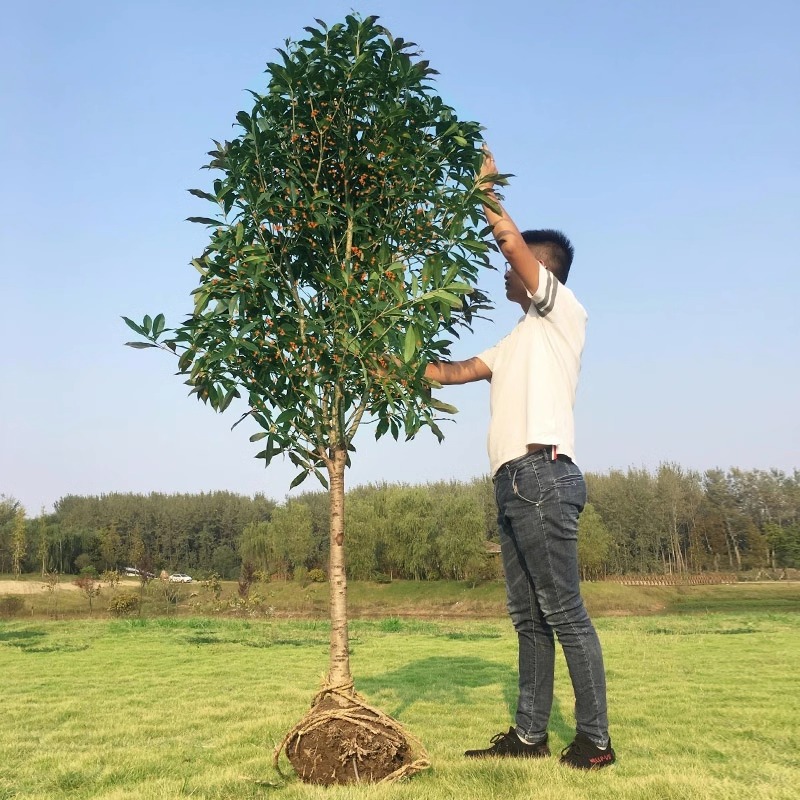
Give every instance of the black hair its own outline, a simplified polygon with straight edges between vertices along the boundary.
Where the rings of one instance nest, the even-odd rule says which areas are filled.
[[[566,284],[574,255],[574,247],[566,236],[560,231],[549,229],[542,230],[528,230],[523,232],[522,236],[526,244],[541,245],[544,252],[542,261],[556,276],[562,284]]]

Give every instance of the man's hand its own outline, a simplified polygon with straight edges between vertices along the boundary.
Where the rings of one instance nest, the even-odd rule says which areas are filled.
[[[497,167],[493,156],[486,143],[482,145],[483,158],[478,177],[482,189],[491,192],[494,188],[494,180],[489,180],[489,176],[498,174]]]

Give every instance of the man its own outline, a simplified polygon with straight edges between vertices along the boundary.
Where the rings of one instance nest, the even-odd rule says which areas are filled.
[[[521,232],[498,202],[499,214],[488,206],[484,209],[497,244],[508,264],[505,277],[507,298],[523,307],[524,315],[512,332],[492,348],[469,360],[458,362],[434,362],[426,367],[426,377],[442,384],[458,384],[485,379],[491,381],[491,414],[488,447],[496,498],[509,612],[519,639],[519,696],[515,727],[494,736],[488,749],[466,751],[465,756],[548,757],[547,728],[553,697],[555,635],[563,648],[575,695],[576,737],[562,752],[561,763],[587,770],[611,765],[615,759],[608,732],[605,675],[600,643],[580,596],[577,550],[577,522],[587,498],[583,474],[574,462],[574,402],[588,315],[566,285],[574,248],[562,233],[550,230]],[[480,176],[492,198],[496,165],[487,149]]]

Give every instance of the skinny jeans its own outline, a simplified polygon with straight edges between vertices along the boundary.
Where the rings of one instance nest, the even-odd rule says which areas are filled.
[[[555,641],[557,637],[565,656],[575,696],[576,729],[602,748],[609,743],[605,675],[601,646],[580,594],[577,540],[578,517],[586,502],[586,485],[580,469],[571,461],[562,457],[553,460],[550,447],[510,461],[501,466],[493,478],[507,594],[507,608],[518,636],[519,658],[519,695],[516,720],[517,731],[531,742],[545,738],[553,700]]]

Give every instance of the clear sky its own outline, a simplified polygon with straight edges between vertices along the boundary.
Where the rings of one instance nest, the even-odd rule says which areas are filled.
[[[123,347],[132,336],[119,317],[163,312],[176,324],[188,309],[197,274],[188,262],[203,248],[206,230],[183,220],[209,209],[185,190],[210,186],[211,174],[201,169],[212,139],[229,138],[235,115],[265,83],[264,66],[287,38],[299,38],[316,16],[334,24],[350,11],[378,15],[393,34],[417,42],[438,72],[437,90],[462,118],[481,121],[501,171],[515,173],[505,205],[522,227],[559,227],[577,246],[570,285],[591,315],[576,409],[578,463],[589,472],[672,461],[694,469],[721,467],[794,469],[800,465],[800,37],[800,4],[794,1],[540,2],[298,0],[294,3],[258,1],[7,2],[0,32],[0,297],[0,493],[18,498],[33,516],[66,494],[232,490],[283,499],[295,470],[279,459],[265,471],[245,428],[189,398],[170,356]],[[442,446],[425,431],[412,443],[375,442],[370,428],[360,432],[348,483],[466,479],[486,473],[487,385],[443,389],[441,396],[461,409]],[[519,315],[502,293],[500,272],[485,279],[497,305],[493,320],[456,345],[455,358],[469,358],[506,334]]]

